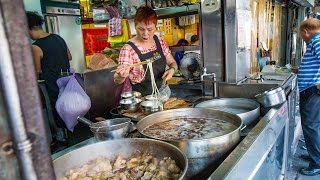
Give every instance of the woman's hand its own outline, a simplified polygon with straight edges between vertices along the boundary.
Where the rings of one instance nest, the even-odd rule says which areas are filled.
[[[122,84],[127,77],[128,77],[130,72],[130,68],[127,67],[127,65],[119,65],[116,70],[116,71],[114,75],[114,82],[118,84]]]
[[[175,72],[175,69],[171,67],[169,69],[165,71],[162,77],[162,79],[166,79],[166,81],[170,79],[171,79]]]
[[[116,73],[119,77],[126,78],[129,76],[130,68],[126,67],[128,66],[124,64],[120,65],[119,65],[116,70]]]

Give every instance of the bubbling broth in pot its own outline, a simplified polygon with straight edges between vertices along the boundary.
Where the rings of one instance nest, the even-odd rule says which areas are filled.
[[[142,134],[143,133],[148,136],[159,139],[168,140],[188,140],[207,139],[216,137],[224,135],[229,133],[237,129],[237,126],[227,121],[219,119],[209,118],[200,118],[202,117],[196,118],[178,117],[176,118],[161,122],[158,122],[149,126],[142,130]]]

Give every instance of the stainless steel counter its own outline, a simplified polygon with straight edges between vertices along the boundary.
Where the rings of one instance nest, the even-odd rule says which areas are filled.
[[[279,179],[274,176],[279,176],[283,165],[283,153],[286,151],[284,146],[285,136],[289,119],[288,116],[288,107],[286,102],[279,107],[272,108],[248,134],[242,141],[229,155],[212,174],[209,179],[258,179]]]
[[[294,119],[296,99],[296,89],[295,84],[296,78],[294,75],[289,84],[288,82],[290,91],[287,91],[287,101],[284,103],[273,108],[265,109],[266,112],[261,119],[246,135],[239,144],[223,161],[218,167],[213,168],[209,179],[281,179],[285,179],[285,173],[290,165],[290,158],[294,150],[291,149],[297,147],[295,146],[297,138],[295,136],[298,122]],[[227,93],[230,93],[247,97],[251,95],[253,91],[260,91],[277,86],[282,83],[280,81],[276,84],[260,84],[259,86],[250,84],[244,84],[239,86],[235,86],[232,84],[224,84],[220,89],[224,90],[223,92],[224,96],[231,96]],[[92,138],[52,155],[53,160],[66,153],[88,144],[94,143],[96,139]],[[177,86],[171,89],[179,89]],[[238,88],[242,90],[234,90]]]
[[[290,165],[292,156],[295,150],[297,142],[297,130],[299,122],[295,121],[296,105],[296,99],[297,90],[296,83],[297,79],[295,74],[290,74],[285,80],[284,86],[286,90],[287,101],[281,105],[269,109],[259,122],[248,134],[241,142],[229,155],[211,175],[208,179],[237,179],[241,180],[252,179],[286,179],[286,173]],[[229,96],[228,93],[235,92],[231,95],[250,98],[257,92],[273,86],[275,87],[279,85],[284,81],[275,81],[278,83],[268,83],[271,81],[268,81],[263,84],[255,85],[251,83],[243,84],[239,86],[235,85],[222,84],[219,89],[223,96]]]

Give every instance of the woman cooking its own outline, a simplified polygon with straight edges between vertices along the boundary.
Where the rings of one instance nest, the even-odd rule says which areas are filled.
[[[160,88],[163,79],[167,80],[171,79],[174,73],[177,68],[177,65],[172,55],[168,46],[165,41],[161,38],[159,38],[155,35],[157,22],[157,17],[156,13],[152,8],[145,6],[138,8],[134,20],[137,35],[128,41],[127,44],[122,47],[119,57],[119,65],[114,76],[114,80],[116,84],[122,84],[128,76],[132,85],[132,90],[140,92],[143,96],[152,94],[152,88],[150,75],[150,71],[149,69],[145,75],[147,64],[128,68],[127,65],[139,63],[150,59],[154,60],[152,65],[153,69],[154,77],[158,88]],[[170,67],[166,70],[165,70],[167,65]]]

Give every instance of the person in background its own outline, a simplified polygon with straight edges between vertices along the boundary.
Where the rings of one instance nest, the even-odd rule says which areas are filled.
[[[54,117],[56,124],[61,131],[65,126],[63,121],[58,114],[55,108],[55,104],[58,98],[59,90],[56,81],[60,76],[62,72],[66,72],[70,69],[70,65],[69,61],[73,58],[72,57],[65,41],[58,35],[54,34],[50,34],[42,30],[43,19],[37,12],[26,12],[28,22],[29,32],[31,39],[35,41],[32,45],[32,50],[36,72],[39,78],[40,73],[41,77],[44,81],[45,79],[45,84],[49,97],[53,112]],[[57,141],[65,142],[66,141],[62,133],[58,133],[57,137]]]
[[[158,88],[160,88],[163,79],[167,80],[171,79],[174,73],[177,68],[177,64],[174,59],[167,44],[163,39],[158,37],[155,35],[157,22],[157,16],[155,11],[151,8],[147,6],[143,6],[138,8],[134,18],[134,21],[137,34],[134,38],[130,39],[122,48],[120,52],[119,59],[119,64],[114,75],[114,82],[117,84],[122,84],[128,77],[132,85],[132,90],[140,92],[143,96],[152,94],[152,88],[150,74],[150,70],[145,74],[146,69],[147,65],[142,65],[128,68],[128,65],[133,64],[139,63],[146,60],[150,59],[154,59],[153,66],[153,70],[156,83]],[[170,67],[166,71],[166,66]]]
[[[198,35],[192,35],[190,41],[191,45],[198,46],[200,45],[200,40]]]
[[[174,58],[177,64],[179,69],[180,69],[180,61],[183,57],[184,53],[184,51],[179,51],[175,52]],[[176,46],[188,46],[188,44],[189,44],[187,40],[183,39],[180,39],[177,44]]]
[[[320,21],[314,18],[310,18],[302,22],[300,29],[300,34],[302,38],[306,43],[307,47],[299,68],[294,70],[298,73],[298,86],[300,94],[300,103],[299,101],[300,108],[301,122],[303,133],[305,139],[305,143],[309,156],[301,157],[310,161],[310,163],[308,167],[300,169],[300,173],[306,175],[311,176],[315,175],[320,174],[320,107],[320,65]]]

